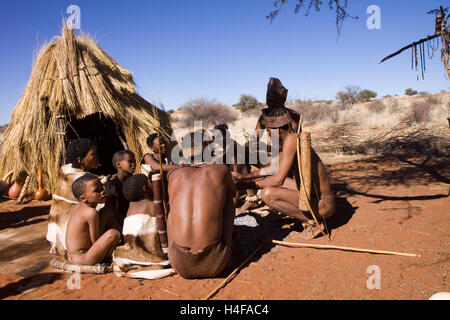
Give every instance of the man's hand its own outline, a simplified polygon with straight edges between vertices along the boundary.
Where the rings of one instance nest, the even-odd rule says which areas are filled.
[[[232,178],[233,176],[234,181],[242,181],[249,180],[252,178],[249,175],[243,174],[236,172],[231,172],[232,174]]]

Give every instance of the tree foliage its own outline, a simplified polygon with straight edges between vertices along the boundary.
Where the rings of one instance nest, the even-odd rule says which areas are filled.
[[[263,105],[263,104],[259,102],[256,98],[250,95],[248,95],[242,94],[238,103],[232,106],[234,107],[242,112],[245,112],[249,110],[261,109]]]
[[[376,97],[377,95],[377,93],[373,91],[366,89],[364,90],[362,90],[359,94],[359,100],[362,101],[369,101],[371,99]]]
[[[418,92],[415,90],[411,88],[409,88],[405,90],[405,95],[412,96],[417,94]]]
[[[185,116],[179,120],[180,124],[184,127],[193,127],[195,121],[201,121],[203,126],[207,126],[207,127],[221,123],[229,124],[237,120],[237,117],[230,107],[224,105],[220,103],[213,99],[200,98],[191,100],[182,105],[179,109]]]
[[[358,16],[351,16],[347,11],[348,0],[328,0],[328,4],[329,10],[335,10],[336,16],[336,28],[339,36],[343,22],[347,18],[358,19]],[[296,0],[297,2],[295,9],[295,13],[298,13],[302,8],[306,7],[305,16],[308,16],[312,8],[318,12],[323,6],[324,2],[327,2],[326,0]],[[278,14],[282,8],[287,2],[287,0],[275,0],[274,5],[274,10],[265,17],[272,22]]]
[[[336,95],[336,99],[342,103],[344,104],[348,104],[352,105],[359,100],[359,98],[361,91],[360,87],[356,86],[346,86],[344,91],[339,91]]]

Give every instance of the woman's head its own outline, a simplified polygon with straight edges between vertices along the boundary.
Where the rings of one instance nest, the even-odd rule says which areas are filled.
[[[71,163],[74,168],[80,168],[86,171],[92,170],[98,168],[99,162],[97,152],[97,146],[92,140],[88,139],[78,139],[71,142],[68,146],[66,152],[66,158],[68,163]]]
[[[161,153],[164,154],[165,154],[167,150],[166,149],[167,145],[166,141],[162,138],[159,138],[157,133],[152,133],[147,139],[147,144],[151,149],[154,153],[159,153],[159,149],[161,149]]]

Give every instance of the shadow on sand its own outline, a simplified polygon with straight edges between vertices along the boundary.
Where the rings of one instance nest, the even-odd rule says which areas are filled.
[[[5,286],[0,288],[0,299],[4,299],[8,297],[17,295],[26,292],[26,291],[40,287],[44,285],[50,284],[61,278],[63,274],[57,273],[42,273],[44,274],[39,274],[29,277],[20,280],[12,283],[10,283]]]

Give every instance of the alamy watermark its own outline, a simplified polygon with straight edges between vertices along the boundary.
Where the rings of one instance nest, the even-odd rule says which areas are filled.
[[[366,24],[368,29],[371,30],[377,29],[381,29],[381,8],[377,5],[370,5],[367,9],[367,14],[371,15],[367,18]]]
[[[71,5],[67,7],[66,13],[69,15],[67,19],[67,27],[70,29],[77,29],[77,30],[81,29],[81,10],[79,6],[75,5]]]
[[[79,289],[77,290],[81,289],[81,276],[79,272],[74,272],[73,274],[69,276],[66,282],[67,288],[70,290]]]
[[[366,287],[371,290],[374,289],[381,289],[381,271],[379,266],[375,265],[371,265],[367,268],[366,273],[370,275],[366,282]]]
[[[226,164],[230,165],[237,164],[257,164],[266,165],[279,162],[271,161],[275,158],[278,158],[280,149],[280,135],[278,129],[271,129],[263,139],[264,130],[260,130],[258,136],[254,133],[248,134],[246,144],[240,144],[235,141],[228,130],[224,131],[217,129],[202,129],[202,121],[196,121],[192,132],[185,129],[175,129],[172,134],[171,140],[179,143],[172,149],[171,158],[175,164],[198,163],[205,163]]]

